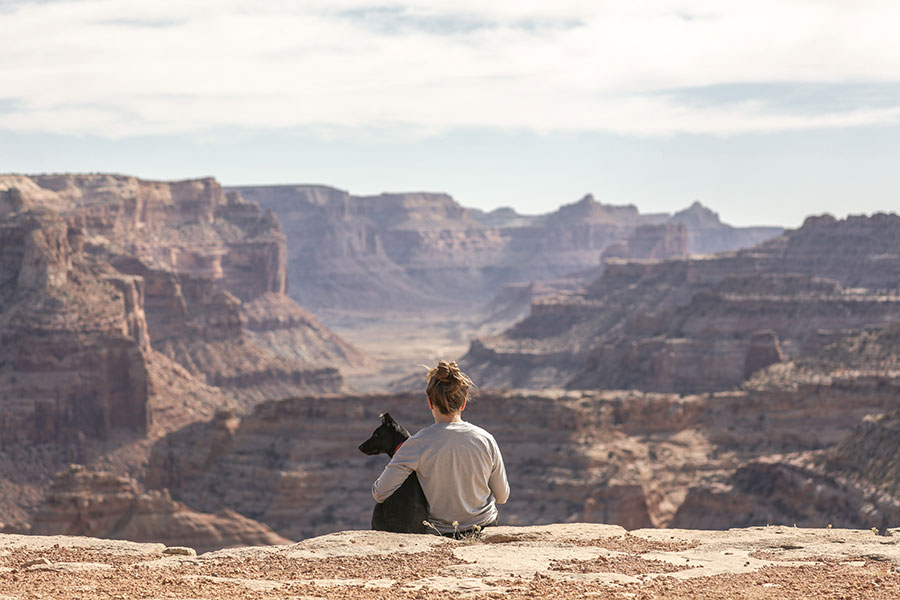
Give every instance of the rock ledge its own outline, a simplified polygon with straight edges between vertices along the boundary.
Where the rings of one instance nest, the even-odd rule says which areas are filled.
[[[227,549],[199,555],[165,553],[165,546],[79,537],[0,535],[0,586],[6,598],[91,597],[101,590],[112,597],[175,598],[215,597],[219,599],[273,597],[382,599],[395,598],[564,598],[568,597],[631,598],[897,598],[900,594],[900,530],[887,530],[884,535],[868,530],[812,529],[777,526],[719,531],[645,529],[629,532],[618,526],[591,524],[562,524],[541,526],[491,528],[478,538],[458,541],[434,536],[347,530],[289,545]]]

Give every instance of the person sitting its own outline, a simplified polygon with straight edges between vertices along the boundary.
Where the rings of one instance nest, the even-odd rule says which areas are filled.
[[[498,444],[488,431],[462,420],[461,414],[466,408],[469,387],[475,384],[459,369],[457,363],[442,360],[429,372],[426,396],[435,424],[422,429],[401,445],[371,488],[376,502],[384,502],[415,470],[429,504],[429,526],[442,535],[458,537],[499,523],[497,505],[507,502],[510,491],[503,459]]]

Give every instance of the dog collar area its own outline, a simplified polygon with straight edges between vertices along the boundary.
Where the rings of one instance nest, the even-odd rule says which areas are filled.
[[[396,453],[403,444],[405,442],[402,442],[396,446],[393,452],[393,455],[396,455]]]

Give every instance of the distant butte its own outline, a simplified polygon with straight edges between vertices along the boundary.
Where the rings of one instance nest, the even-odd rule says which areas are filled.
[[[728,250],[751,245],[780,234],[781,228],[767,227],[740,229],[722,224],[714,213],[698,204],[676,215],[642,214],[633,205],[619,206],[600,202],[590,195],[545,215],[523,215],[508,207],[488,212],[463,207],[446,194],[411,193],[358,196],[326,186],[288,185],[228,187],[279,216],[288,240],[289,280],[306,282],[289,290],[293,298],[306,307],[376,315],[385,311],[428,312],[451,309],[465,312],[490,300],[506,286],[553,280],[582,272],[589,273],[601,268],[603,253],[613,244],[627,240],[640,226],[684,225],[686,241],[673,249],[674,255]]]

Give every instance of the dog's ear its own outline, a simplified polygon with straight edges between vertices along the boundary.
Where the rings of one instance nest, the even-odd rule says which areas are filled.
[[[394,420],[389,413],[385,412],[380,415],[381,420],[382,418],[382,423],[386,425],[389,424],[394,423]]]

